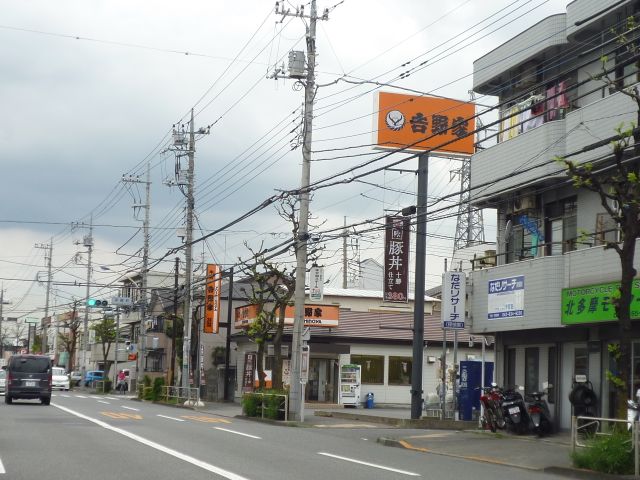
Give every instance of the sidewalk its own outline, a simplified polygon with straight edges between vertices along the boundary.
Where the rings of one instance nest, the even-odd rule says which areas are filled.
[[[570,456],[571,450],[570,432],[560,432],[545,438],[538,438],[532,435],[516,435],[504,432],[493,433],[478,429],[476,422],[454,422],[440,423],[439,428],[420,426],[435,421],[432,419],[410,420],[411,412],[409,407],[377,407],[372,409],[356,408],[345,408],[339,405],[322,405],[306,404],[304,422],[289,422],[293,425],[311,427],[325,427],[329,426],[359,428],[399,428],[424,430],[423,434],[403,435],[394,429],[394,435],[378,437],[377,442],[382,445],[407,449],[413,451],[524,469],[584,479],[623,478],[621,477],[580,470],[572,468]],[[243,415],[241,404],[207,402],[199,411],[221,416],[234,417]]]

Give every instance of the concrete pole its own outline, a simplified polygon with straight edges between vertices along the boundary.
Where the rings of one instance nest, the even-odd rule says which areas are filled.
[[[415,261],[414,302],[413,345],[411,404],[411,419],[420,419],[422,414],[423,390],[422,380],[423,362],[424,330],[424,310],[425,288],[426,260],[427,206],[428,160],[428,153],[419,155],[418,170],[418,186],[416,212],[416,257]]]
[[[304,402],[303,389],[300,382],[301,376],[302,334],[304,323],[305,286],[306,279],[308,228],[309,204],[309,193],[307,189],[310,182],[310,168],[312,137],[313,105],[315,90],[315,78],[314,73],[315,67],[316,12],[316,0],[312,0],[307,39],[307,54],[308,60],[307,75],[305,87],[305,99],[303,151],[303,158],[300,195],[299,226],[296,241],[296,286],[294,295],[295,303],[295,315],[292,340],[291,376],[290,391],[290,418],[295,421],[304,421]]]
[[[149,236],[150,214],[150,187],[151,183],[150,176],[151,165],[149,160],[146,168],[145,193],[146,191],[145,210],[145,216],[143,225],[144,239],[143,254],[142,277],[142,284],[140,306],[140,316],[141,320],[140,333],[141,340],[139,366],[138,370],[136,373],[138,382],[144,377],[146,361],[146,327],[147,305],[148,270],[149,256]]]
[[[86,371],[87,355],[89,336],[88,327],[89,309],[88,302],[90,298],[91,269],[93,242],[92,233],[92,216],[90,222],[90,228],[89,235],[84,240],[84,244],[88,249],[87,277],[86,286],[85,311],[84,310],[83,329],[82,362],[81,368],[82,376],[82,381],[84,381]]]
[[[45,319],[42,324],[42,353],[47,355],[48,351],[48,332],[47,327],[45,322],[49,315],[50,295],[51,286],[52,280],[52,257],[53,239],[51,239],[50,243],[41,247],[46,248],[48,252],[46,256],[47,262],[47,268],[48,272],[47,281],[46,295],[45,300],[45,311],[44,315]],[[40,247],[37,244],[36,247]],[[54,354],[58,354],[55,351]]]
[[[113,385],[117,387],[118,377],[118,359],[119,339],[120,317],[120,308],[116,306],[116,336],[115,340],[114,365],[114,376]]]
[[[183,316],[184,322],[183,348],[182,371],[182,387],[186,389],[190,386],[189,378],[190,368],[191,326],[192,313],[191,308],[192,252],[193,218],[194,202],[194,162],[195,146],[194,123],[194,114],[192,108],[191,112],[190,129],[190,137],[188,155],[188,175],[187,208],[186,231],[185,256],[185,283]]]
[[[347,236],[348,238],[347,221],[346,216],[344,216],[343,244],[343,275],[342,288],[347,289],[348,262],[347,257]]]

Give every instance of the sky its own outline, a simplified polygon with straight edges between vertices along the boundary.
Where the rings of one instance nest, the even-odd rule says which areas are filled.
[[[209,134],[197,136],[195,160],[196,239],[221,228],[277,193],[300,186],[302,154],[299,144],[304,93],[299,83],[273,74],[284,65],[290,50],[305,50],[305,23],[298,17],[277,15],[272,1],[247,0],[239,4],[196,0],[140,2],[113,0],[34,0],[15,2],[0,0],[3,17],[0,23],[0,101],[4,114],[0,120],[1,183],[0,194],[0,273],[4,317],[43,317],[47,279],[44,247],[51,244],[53,281],[49,313],[65,312],[74,300],[83,300],[86,287],[73,285],[86,280],[87,256],[83,241],[93,223],[92,297],[114,295],[110,288],[122,275],[140,268],[144,211],[133,206],[144,203],[144,183],[123,183],[122,177],[144,179],[147,163],[151,167],[150,258],[154,271],[170,274],[181,241],[176,229],[183,228],[185,197],[175,185],[176,156],[171,144],[171,130],[185,128],[193,108],[195,129],[208,128]],[[330,177],[381,155],[371,148],[374,93],[380,90],[400,93],[417,92],[470,100],[473,61],[546,16],[565,11],[567,0],[478,0],[434,1],[318,0],[318,10],[329,9],[328,19],[317,22],[317,56],[311,173],[311,182]],[[315,191],[311,203],[312,222],[325,249],[321,262],[331,286],[342,284],[342,239],[325,233],[346,223],[353,226],[348,241],[349,275],[355,274],[357,261],[369,258],[382,262],[382,232],[361,232],[365,226],[380,226],[379,217],[415,203],[417,161],[409,160],[397,167],[408,171],[382,171],[353,182]],[[257,249],[276,245],[288,239],[291,227],[271,206],[194,246],[195,267],[202,263],[232,264]],[[438,285],[446,258],[451,258],[456,223],[454,206],[448,217],[428,224],[426,288]],[[431,158],[428,195],[434,199],[459,191],[459,181],[450,174],[460,163],[446,158]],[[495,217],[487,210],[484,217],[487,242],[495,241]],[[364,172],[407,156],[397,154],[357,171]],[[478,103],[495,104],[495,98],[484,97]],[[285,7],[295,11],[295,4],[286,1]],[[282,256],[283,266],[292,260]]]

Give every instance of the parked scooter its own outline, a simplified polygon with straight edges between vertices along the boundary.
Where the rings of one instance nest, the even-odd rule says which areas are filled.
[[[543,398],[546,393],[547,392],[544,391],[540,392],[533,392],[526,397],[528,402],[527,406],[528,414],[531,421],[534,433],[541,437],[545,435],[551,434],[553,430],[553,426],[547,401]]]
[[[510,430],[517,433],[522,434],[526,433],[529,428],[529,418],[524,400],[519,390],[524,390],[524,387],[516,387],[504,391],[503,396],[502,408],[504,417]]]

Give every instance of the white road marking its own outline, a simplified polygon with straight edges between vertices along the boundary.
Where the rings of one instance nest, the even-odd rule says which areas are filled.
[[[90,417],[57,404],[50,404],[68,413],[91,422],[106,429],[124,436],[145,445],[175,457],[210,472],[221,476],[230,480],[247,480],[246,477],[241,476],[232,472],[210,464],[145,438],[139,435],[134,434],[123,429],[112,426],[107,423]]]
[[[185,420],[172,417],[158,414],[157,416],[160,417],[173,420],[175,421],[184,422]]]
[[[1,460],[0,461],[0,474],[5,474],[6,472],[5,468]]]
[[[107,404],[109,405],[111,403],[106,401],[100,400],[98,400],[98,403]]]
[[[109,397],[105,396],[104,398],[110,400],[118,400],[118,398],[114,397]]]
[[[394,472],[410,476],[420,476],[422,475],[412,472],[410,472],[380,465],[362,461],[332,454],[323,452],[318,452],[319,456],[320,455],[326,456],[338,459],[371,467]]]
[[[139,409],[131,407],[126,406],[122,406],[122,408],[134,411],[140,411]]]
[[[239,435],[245,436],[251,438],[257,439],[261,439],[261,437],[244,433],[228,429],[219,427],[213,427],[214,429],[227,432],[232,433]]]
[[[81,398],[85,399],[88,397],[81,395],[75,395],[76,398]]]
[[[63,394],[59,396],[66,398],[70,398],[70,395],[66,394]]]

